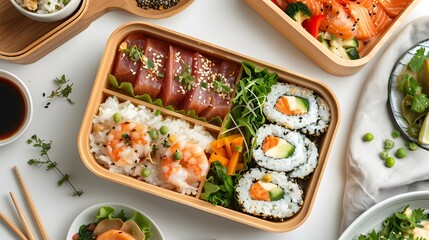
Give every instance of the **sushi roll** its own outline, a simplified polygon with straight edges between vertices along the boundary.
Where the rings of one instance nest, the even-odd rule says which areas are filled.
[[[278,83],[272,87],[271,91],[267,97],[267,101],[263,109],[265,115],[269,120],[287,128],[300,131],[305,134],[316,136],[319,136],[326,131],[330,121],[330,109],[326,102],[319,96],[309,89],[292,84]]]
[[[269,120],[287,128],[296,130],[303,128],[317,121],[318,115],[318,109],[315,96],[312,90],[292,84],[278,83],[272,87],[270,92],[267,97],[267,101],[263,109],[264,114]]]
[[[263,169],[255,168],[251,169],[240,178],[236,189],[238,202],[244,212],[265,218],[281,220],[292,216],[298,212],[303,202],[303,192],[297,183],[291,181],[284,172],[276,172]]]
[[[307,161],[307,150],[305,141],[306,137],[298,132],[292,131],[281,126],[269,124],[271,125],[264,125],[257,130],[256,135],[256,146],[253,151],[253,156],[257,164],[262,167],[272,170],[279,171],[291,171],[297,167],[306,163]]]
[[[316,102],[318,106],[318,114],[319,116],[316,122],[309,125],[299,130],[303,133],[314,136],[319,136],[325,132],[329,125],[330,121],[331,114],[330,113],[330,109],[328,105],[325,100],[323,100],[320,96],[316,95]]]
[[[288,174],[289,177],[294,178],[298,178],[303,179],[312,173],[315,169],[318,163],[318,150],[316,145],[307,138],[304,138],[305,147],[307,148],[306,159],[308,160],[303,164],[302,164],[295,168],[290,172]]]

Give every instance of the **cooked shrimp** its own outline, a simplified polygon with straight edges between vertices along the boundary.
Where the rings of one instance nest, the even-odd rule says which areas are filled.
[[[147,133],[147,128],[141,124],[130,122],[123,122],[114,126],[109,132],[107,136],[107,142],[106,146],[108,153],[115,164],[122,166],[130,165],[138,163],[142,157],[147,156],[150,152],[150,143],[149,145],[150,138]]]
[[[203,180],[203,177],[207,174],[209,167],[209,162],[203,148],[193,143],[189,142],[182,143],[176,142],[166,151],[161,163],[162,171],[163,176],[166,182],[173,184],[180,192],[188,194],[192,193],[195,194],[199,181]]]

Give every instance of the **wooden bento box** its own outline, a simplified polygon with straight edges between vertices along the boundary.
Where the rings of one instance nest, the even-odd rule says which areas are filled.
[[[101,61],[82,123],[78,138],[78,147],[81,158],[88,169],[96,175],[104,179],[146,192],[167,199],[177,202],[245,224],[268,231],[279,232],[289,231],[301,225],[309,215],[316,196],[317,192],[339,124],[340,118],[339,104],[333,92],[323,83],[260,61],[176,32],[147,23],[139,22],[131,22],[120,27],[114,31],[109,39]],[[221,119],[221,122],[215,123],[189,115],[185,115],[177,109],[164,108],[163,105],[153,99],[142,98],[136,99],[134,94],[125,88],[118,88],[118,80],[112,81],[112,72],[118,72],[118,62],[124,64],[131,59],[131,55],[136,56],[140,59],[146,59],[146,67],[149,61],[151,48],[144,48],[148,57],[143,57],[137,52],[130,54],[130,36],[135,36],[140,34],[145,37],[145,45],[152,41],[152,47],[161,42],[166,43],[170,51],[182,49],[181,56],[187,51],[208,59],[221,66],[225,61],[239,67],[237,79],[243,78],[243,62],[250,63],[263,72],[268,72],[273,76],[278,76],[278,82],[298,85],[312,91],[325,101],[325,106],[330,108],[330,125],[320,137],[310,137],[318,149],[317,165],[312,173],[305,178],[294,181],[303,191],[303,199],[300,209],[293,216],[281,219],[271,219],[250,215],[236,208],[217,206],[205,200],[200,199],[207,177],[213,174],[211,170],[200,179],[195,193],[189,195],[183,194],[173,189],[152,185],[141,178],[108,170],[110,164],[101,163],[91,148],[94,147],[92,134],[99,123],[93,119],[101,114],[100,105],[107,100],[117,99],[119,103],[129,102],[135,106],[143,106],[148,109],[156,116],[162,116],[166,118],[182,119],[194,127],[198,125],[204,127],[215,141],[226,128],[225,119]],[[108,135],[115,135],[118,128],[110,128],[101,133],[101,138]],[[246,155],[247,151],[245,147],[239,149],[231,147],[230,151],[236,151]],[[114,121],[118,124],[129,124],[129,120],[116,121],[112,111]],[[103,144],[98,144],[105,152],[114,145],[102,146]],[[151,69],[155,72],[156,58],[153,58]],[[181,77],[185,73],[197,74],[189,69],[182,71]],[[165,134],[160,129],[155,138],[157,139]],[[116,159],[113,150],[106,155]],[[137,39],[131,49],[142,43]],[[155,76],[168,79],[167,73],[160,75]],[[177,51],[168,56],[177,56],[181,54]],[[164,167],[163,162],[167,154],[164,154],[160,164]],[[237,170],[234,176],[241,176],[241,172]],[[145,119],[144,123],[151,124],[149,119]],[[156,151],[162,147],[158,145],[156,149],[151,151]],[[128,64],[132,69],[136,64]],[[144,170],[150,168],[145,165],[141,174]],[[207,159],[212,156],[206,152]],[[135,164],[140,164],[140,160],[136,160]],[[148,129],[147,134],[153,137]],[[119,162],[111,162],[113,166]],[[120,125],[123,130],[126,125]],[[210,160],[208,164],[215,165]],[[118,157],[118,161],[124,160]],[[287,195],[285,191],[282,197]],[[235,89],[236,85],[230,88]],[[192,89],[196,86],[192,84]],[[178,103],[173,101],[173,105]]]
[[[353,60],[341,58],[336,55],[309,33],[299,24],[290,17],[279,7],[274,2],[275,0],[242,0],[251,8],[270,24],[280,33],[305,54],[315,63],[328,73],[339,76],[347,76],[352,75],[357,72],[375,56],[380,49],[399,27],[401,24],[414,8],[418,4],[419,0],[411,0],[397,16],[391,18],[390,23],[369,41],[360,52],[360,58]],[[356,4],[360,2],[369,2],[367,1],[357,1]],[[285,0],[277,0],[280,2]],[[379,8],[382,6],[376,6]]]

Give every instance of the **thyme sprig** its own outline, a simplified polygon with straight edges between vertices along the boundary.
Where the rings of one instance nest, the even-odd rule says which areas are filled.
[[[64,173],[58,168],[57,163],[57,162],[51,160],[48,154],[49,150],[51,149],[52,141],[46,142],[38,137],[37,135],[33,135],[30,139],[27,140],[27,144],[32,144],[33,147],[41,149],[40,150],[40,156],[44,157],[45,159],[46,160],[34,159],[28,159],[27,164],[32,166],[32,165],[40,167],[45,166],[47,171],[54,169],[61,175],[61,178],[57,181],[57,185],[60,186],[67,182],[71,187],[73,190],[73,196],[80,196],[84,193],[83,192],[82,190],[77,190],[71,182],[70,179],[70,175]]]
[[[52,98],[50,99],[57,97],[65,97],[70,104],[74,104],[74,103],[69,97],[69,96],[72,92],[73,83],[71,84],[66,84],[71,80],[65,78],[67,77],[63,74],[60,78],[55,78],[54,81],[58,86],[57,89],[53,90],[52,91],[50,95],[46,98]],[[66,83],[65,87],[62,86]]]

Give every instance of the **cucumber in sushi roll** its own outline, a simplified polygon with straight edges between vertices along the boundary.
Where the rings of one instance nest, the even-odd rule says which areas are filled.
[[[251,169],[240,178],[236,189],[238,202],[244,212],[265,218],[281,220],[292,216],[298,212],[303,202],[303,192],[297,183],[291,181],[285,173],[266,170],[264,169],[255,168]]]

